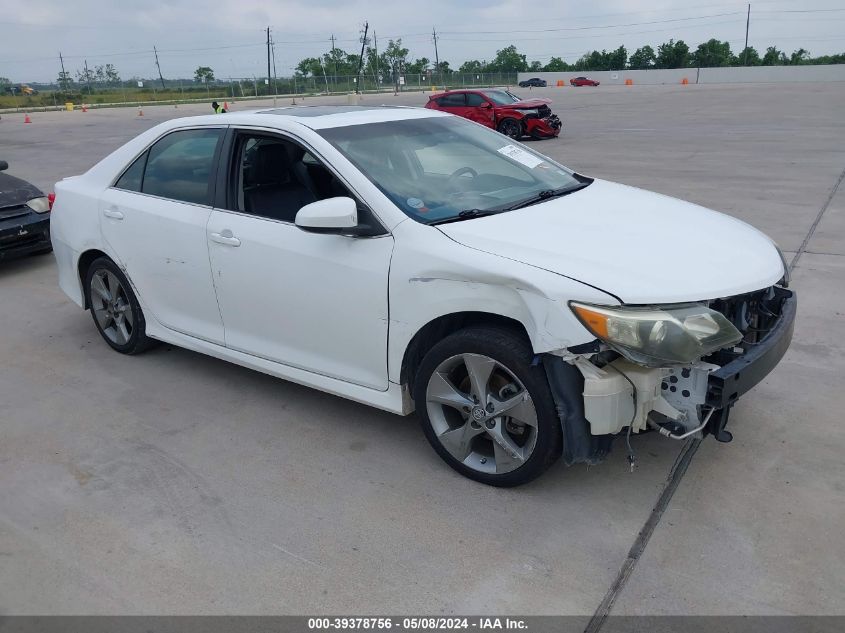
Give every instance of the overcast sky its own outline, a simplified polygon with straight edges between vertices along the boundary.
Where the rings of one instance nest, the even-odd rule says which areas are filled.
[[[513,43],[532,60],[547,61],[553,55],[572,62],[589,50],[626,46],[630,53],[644,44],[656,45],[671,38],[685,40],[692,48],[712,37],[729,41],[734,52],[743,49],[746,3],[727,0],[597,0],[590,2],[543,2],[520,0],[397,0],[111,0],[0,0],[0,75],[16,81],[54,81],[59,71],[58,51],[65,55],[65,68],[73,74],[87,59],[89,66],[113,62],[122,77],[151,77],[156,74],[152,46],[158,47],[162,72],[166,78],[190,78],[198,65],[210,65],[218,78],[263,76],[266,72],[265,28],[270,25],[276,45],[277,75],[288,75],[301,58],[318,55],[330,48],[329,36],[335,34],[338,46],[352,52],[360,49],[359,36],[366,19],[382,48],[389,38],[401,37],[411,56],[435,59],[431,28],[438,29],[440,59],[449,61],[454,69],[467,59],[491,59],[498,49]],[[841,0],[776,1],[752,2],[749,43],[762,52],[770,44],[788,52],[803,46],[815,55],[845,51],[845,6]]]

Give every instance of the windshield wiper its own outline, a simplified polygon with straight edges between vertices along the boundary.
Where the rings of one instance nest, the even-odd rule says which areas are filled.
[[[556,197],[560,197],[581,190],[590,184],[590,182],[582,182],[577,185],[570,187],[540,191],[538,194],[529,198],[516,203],[503,209],[503,210],[508,211],[519,209],[525,207]]]
[[[479,217],[483,217],[496,214],[502,211],[498,209],[488,209],[486,210],[473,208],[460,211],[456,216],[449,217],[431,222],[428,224],[435,225],[456,222]]]

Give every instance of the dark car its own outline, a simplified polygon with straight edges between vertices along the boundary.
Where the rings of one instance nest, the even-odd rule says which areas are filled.
[[[548,105],[550,101],[545,99],[521,99],[505,90],[491,89],[487,90],[455,90],[430,96],[425,108],[441,110],[458,115],[497,130],[505,135],[518,140],[527,134],[537,139],[556,137],[560,134],[562,124],[559,118],[552,113]]]
[[[4,173],[0,174],[0,259],[24,254],[48,252],[52,250],[50,238],[50,220],[51,200],[43,192],[33,185],[23,180]],[[0,160],[0,172],[8,170],[8,163]]]
[[[529,78],[531,79],[520,81],[518,84],[519,87],[547,87],[547,81],[539,78]]]
[[[600,82],[589,78],[581,76],[583,77],[575,77],[570,80],[570,84],[573,86],[599,86]]]

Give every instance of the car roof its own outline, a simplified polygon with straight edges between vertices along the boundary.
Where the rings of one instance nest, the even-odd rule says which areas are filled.
[[[182,127],[186,125],[206,125],[210,124],[241,125],[264,125],[270,127],[278,127],[281,119],[294,122],[315,130],[392,121],[448,116],[448,114],[425,108],[383,105],[374,106],[328,105],[293,106],[187,117],[171,120],[172,127]]]
[[[486,88],[481,88],[459,89],[448,90],[429,96],[429,100],[434,99],[450,94],[471,93],[481,93],[483,94],[490,91],[506,92],[508,89],[504,87],[488,87]]]

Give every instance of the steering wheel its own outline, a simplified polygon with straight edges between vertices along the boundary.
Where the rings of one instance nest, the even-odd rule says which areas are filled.
[[[466,166],[460,168],[455,171],[449,176],[447,184],[451,185],[454,180],[466,174],[470,174],[474,178],[478,176],[478,172],[470,167]]]

